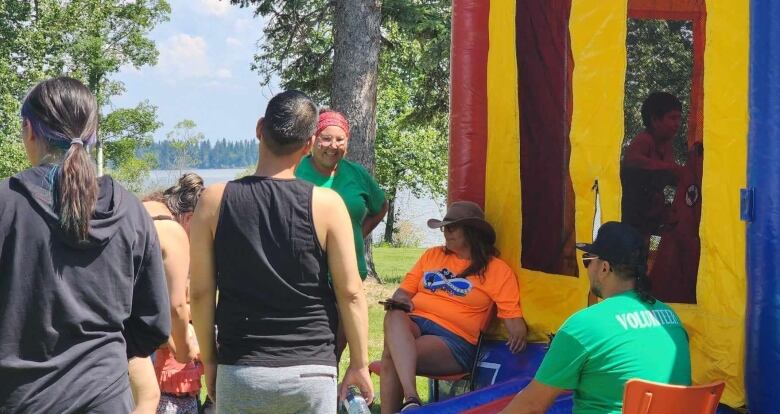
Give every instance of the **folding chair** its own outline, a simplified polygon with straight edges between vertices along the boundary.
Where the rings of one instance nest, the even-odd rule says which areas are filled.
[[[724,381],[719,381],[705,385],[681,386],[658,383],[633,378],[626,383],[624,392],[623,409],[623,414],[714,414],[716,410],[725,386]]]
[[[440,393],[440,381],[449,381],[470,380],[474,375],[476,371],[484,338],[493,321],[496,317],[497,309],[495,303],[491,307],[488,315],[481,328],[477,346],[476,354],[470,371],[457,374],[442,376],[430,376],[420,375],[429,379],[429,402],[439,401]],[[381,375],[382,364],[381,360],[373,361],[369,364],[369,372],[379,376]],[[473,383],[469,382],[469,391],[473,391]]]

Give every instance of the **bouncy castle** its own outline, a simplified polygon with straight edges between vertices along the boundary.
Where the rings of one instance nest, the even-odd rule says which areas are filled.
[[[650,273],[656,295],[676,309],[689,333],[694,384],[726,381],[721,403],[734,408],[747,406],[749,413],[780,413],[776,382],[780,381],[780,126],[780,2],[766,0],[453,0],[452,15],[451,98],[449,200],[472,200],[484,206],[488,219],[498,231],[498,248],[519,276],[523,308],[533,341],[543,342],[572,314],[592,303],[587,275],[574,248],[575,241],[590,242],[601,221],[621,220],[621,152],[625,146],[627,85],[629,23],[650,20],[684,22],[690,46],[690,86],[684,106],[686,135],[680,137],[683,152],[701,142],[705,150],[684,162],[686,173],[669,195],[668,207],[676,217],[656,239]],[[458,399],[459,409],[445,403],[427,405],[420,412],[459,412],[474,407],[467,394]]]

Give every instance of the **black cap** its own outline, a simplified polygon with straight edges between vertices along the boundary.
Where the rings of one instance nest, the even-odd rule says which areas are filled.
[[[647,258],[647,250],[645,242],[639,232],[629,225],[624,223],[614,221],[605,223],[599,228],[596,240],[592,243],[577,243],[576,246],[579,249],[597,256],[601,259],[607,261],[612,264],[626,264],[631,265],[646,262]]]

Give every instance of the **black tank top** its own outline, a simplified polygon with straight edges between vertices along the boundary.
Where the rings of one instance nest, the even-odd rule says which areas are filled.
[[[335,332],[338,321],[335,297],[329,285],[327,259],[316,235],[312,218],[312,184],[304,181],[249,176],[228,183],[224,191],[214,244],[217,284],[219,292],[216,319],[218,330],[218,364],[278,367],[309,364],[335,366]]]

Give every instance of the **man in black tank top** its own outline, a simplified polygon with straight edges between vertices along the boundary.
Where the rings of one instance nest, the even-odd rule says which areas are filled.
[[[295,179],[294,170],[311,148],[318,117],[316,105],[302,92],[286,91],[272,98],[256,129],[261,160],[254,175],[208,187],[201,196],[191,223],[191,310],[206,373],[209,396],[216,399],[217,412],[266,413],[332,413],[337,403],[337,395],[344,399],[348,385],[358,385],[367,401],[373,400],[373,390],[369,376],[367,347],[368,323],[367,305],[357,267],[349,216],[342,200],[335,192]],[[350,365],[338,390],[336,384],[335,334],[340,313],[350,350]],[[328,273],[332,276],[333,290],[328,285]],[[219,334],[215,339],[215,323]]]

